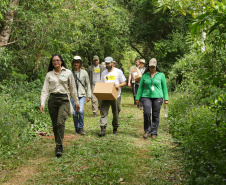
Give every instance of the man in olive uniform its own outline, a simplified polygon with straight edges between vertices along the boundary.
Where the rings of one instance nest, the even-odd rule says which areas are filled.
[[[99,65],[99,58],[96,54],[93,58],[93,63],[90,67],[89,65],[88,72],[89,78],[92,91],[91,102],[92,100],[92,107],[93,115],[95,118],[98,114],[98,104],[99,104],[98,100],[94,94],[93,93],[93,92],[95,85],[96,82],[100,82],[101,80],[101,74],[105,69],[103,65]]]

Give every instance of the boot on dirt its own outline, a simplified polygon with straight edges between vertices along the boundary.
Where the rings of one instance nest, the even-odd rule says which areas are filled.
[[[99,133],[98,134],[99,137],[105,136],[105,134],[106,126],[101,126],[101,132]]]

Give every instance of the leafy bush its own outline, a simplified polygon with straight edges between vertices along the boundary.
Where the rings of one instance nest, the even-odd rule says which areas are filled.
[[[200,106],[198,101],[195,100],[194,95],[185,93],[183,94],[177,94],[171,99],[171,103],[169,106],[169,115],[170,131],[175,139],[176,139],[180,142],[185,154],[187,160],[185,161],[187,173],[191,174],[190,180],[191,184],[224,184],[226,181],[226,165],[225,167],[226,159],[226,139],[225,135],[226,131],[226,124],[225,119],[219,119],[219,114],[221,115],[225,112],[226,108],[225,104],[226,102],[224,98],[219,98],[211,108],[203,105]]]
[[[37,132],[44,132],[50,134],[51,129],[50,128],[51,122],[48,114],[40,116],[40,110],[39,112],[40,103],[40,93],[42,85],[38,79],[37,81],[30,83],[19,81],[18,80],[16,84],[14,81],[5,81],[2,85],[1,83],[0,110],[1,123],[0,126],[0,147],[4,149],[0,151],[0,155],[7,156],[13,153],[14,148],[24,144],[29,141],[34,137],[35,137]]]

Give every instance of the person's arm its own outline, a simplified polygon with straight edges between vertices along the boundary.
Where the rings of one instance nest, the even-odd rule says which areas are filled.
[[[136,98],[135,96],[136,104],[138,100],[138,103],[142,95],[144,86],[144,80],[145,76],[144,74],[141,78],[139,87],[137,93]]]
[[[162,84],[162,88],[164,100],[164,104],[168,104],[168,92],[167,88],[166,79],[164,74],[162,74],[162,78],[161,82]]]
[[[120,86],[121,87],[122,87],[126,85],[126,81],[125,81],[120,84],[119,85],[115,84],[116,89],[118,90]]]
[[[74,78],[72,73],[72,71],[68,77],[68,82],[69,90],[70,94],[72,97],[76,106],[76,111],[79,111],[80,109],[78,97],[77,95],[77,91]]]
[[[45,78],[44,84],[42,89],[41,96],[41,101],[40,112],[43,113],[44,113],[44,111],[45,103],[49,93],[49,86],[48,77],[48,73]]]
[[[88,73],[86,73],[85,78],[85,82],[87,89],[87,95],[86,93],[87,97],[87,102],[89,102],[91,98],[91,88],[89,78]]]
[[[128,80],[128,87],[131,87],[131,78],[132,74],[130,72]]]

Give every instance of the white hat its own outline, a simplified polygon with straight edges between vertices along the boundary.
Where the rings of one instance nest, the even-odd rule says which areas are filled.
[[[81,60],[81,57],[79,56],[74,56],[74,59],[77,60]]]
[[[152,58],[149,62],[149,66],[157,66],[157,60],[154,58]]]
[[[145,65],[145,60],[144,59],[140,59],[140,63],[144,63]]]
[[[106,64],[107,63],[113,62],[113,58],[111,57],[106,57],[105,60]]]

